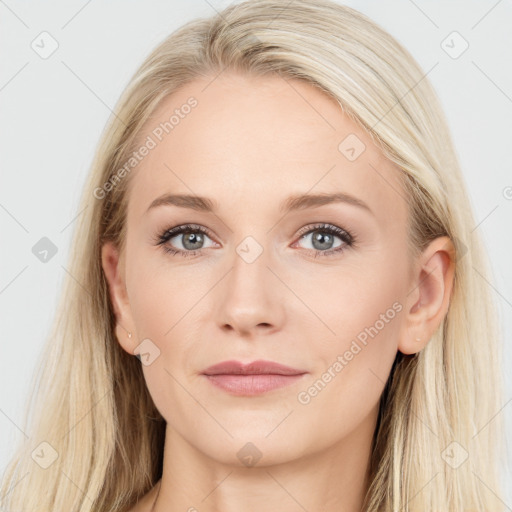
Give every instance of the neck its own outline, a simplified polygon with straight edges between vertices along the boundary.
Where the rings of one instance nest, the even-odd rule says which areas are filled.
[[[219,461],[207,456],[189,443],[167,423],[162,477],[152,512],[213,512],[219,510],[226,512],[273,510],[284,512],[301,512],[315,510],[326,512],[360,512],[368,484],[368,474],[372,439],[376,424],[377,408],[354,431],[334,445],[304,455],[308,447],[301,447],[293,457],[282,454],[271,459],[267,457],[272,463],[263,464],[264,458],[252,467],[245,467],[236,460],[232,463]],[[240,441],[242,447],[246,442]]]

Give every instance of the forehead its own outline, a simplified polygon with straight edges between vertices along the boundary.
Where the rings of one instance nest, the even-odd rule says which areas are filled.
[[[133,214],[142,215],[152,201],[164,193],[189,194],[210,197],[228,209],[245,205],[249,210],[275,205],[276,212],[281,201],[294,194],[344,192],[358,196],[387,218],[405,215],[404,194],[399,183],[399,171],[384,156],[368,134],[344,113],[337,102],[313,86],[297,79],[285,79],[275,75],[256,77],[226,72],[217,77],[202,78],[189,83],[164,100],[146,123],[139,138],[142,142],[151,139],[151,148],[133,172],[131,187],[129,209]]]

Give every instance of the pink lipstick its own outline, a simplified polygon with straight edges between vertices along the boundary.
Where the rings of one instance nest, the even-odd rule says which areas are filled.
[[[308,372],[293,368],[269,361],[259,360],[245,365],[237,361],[232,360],[220,363],[209,367],[202,372],[212,384],[231,394],[239,396],[253,396],[265,393],[291,384],[299,380]]]

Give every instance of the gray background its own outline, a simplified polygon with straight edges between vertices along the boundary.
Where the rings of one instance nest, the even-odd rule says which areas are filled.
[[[0,255],[0,327],[2,350],[0,361],[0,472],[4,469],[16,438],[22,438],[21,417],[36,359],[56,308],[57,295],[66,271],[73,221],[78,215],[78,201],[99,135],[128,79],[149,52],[165,36],[191,18],[209,16],[232,2],[208,0],[138,1],[69,1],[47,2],[0,0],[0,42],[4,62],[0,70],[0,180],[0,223],[2,236]],[[359,10],[384,27],[409,50],[428,74],[444,106],[477,218],[476,227],[486,242],[494,274],[489,283],[498,302],[506,342],[504,368],[512,369],[512,271],[510,266],[512,205],[512,30],[512,2],[508,0],[456,1],[396,0],[383,2],[362,0],[342,2]],[[47,237],[57,246],[58,252],[45,264],[35,257],[31,249],[43,237]],[[512,375],[506,374],[506,393],[501,411],[495,412],[506,417],[508,433],[512,431]],[[58,44],[57,50],[45,60],[32,48],[45,37],[45,49],[51,48],[49,36],[38,36],[46,30]],[[502,472],[509,488],[502,499],[512,511],[511,467]],[[457,31],[470,46],[455,59],[465,43],[451,32]],[[512,449],[509,441],[506,448],[510,462]]]

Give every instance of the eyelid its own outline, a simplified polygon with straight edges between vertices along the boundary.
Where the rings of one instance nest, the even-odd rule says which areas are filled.
[[[211,231],[207,228],[201,225],[189,223],[178,225],[164,231],[161,235],[158,236],[158,240],[163,243],[165,243],[163,239],[165,237],[167,241],[175,237],[183,234],[187,232],[199,232],[209,237],[213,242],[217,244],[216,240]],[[186,252],[192,252],[191,250]]]
[[[326,257],[333,257],[341,255],[346,250],[354,246],[355,244],[355,237],[348,231],[336,225],[324,222],[320,222],[312,225],[310,224],[299,230],[299,237],[292,247],[299,243],[299,241],[316,231],[323,231],[332,235],[340,239],[342,243],[338,246],[325,250],[310,249],[304,248],[309,253],[313,253],[314,259],[319,256]]]
[[[299,238],[304,234],[308,233],[312,231],[319,230],[323,229],[332,233],[341,238],[347,238],[351,244],[354,240],[354,236],[348,231],[333,224],[322,222],[310,224],[301,228],[297,234]]]
[[[309,252],[313,251],[315,258],[320,255],[327,256],[339,254],[354,244],[355,238],[350,232],[333,224],[322,222],[308,224],[299,230],[296,235],[296,240],[292,246],[301,240],[306,235],[315,231],[319,231],[323,230],[341,239],[343,243],[341,246],[323,251],[315,249],[303,249]],[[198,224],[186,223],[169,228],[157,235],[154,241],[156,245],[162,245],[165,251],[174,255],[179,255],[184,257],[200,255],[202,251],[211,247],[202,248],[193,250],[186,250],[167,246],[167,242],[173,238],[188,232],[199,232],[204,234],[210,238],[215,244],[218,244],[208,228]]]

